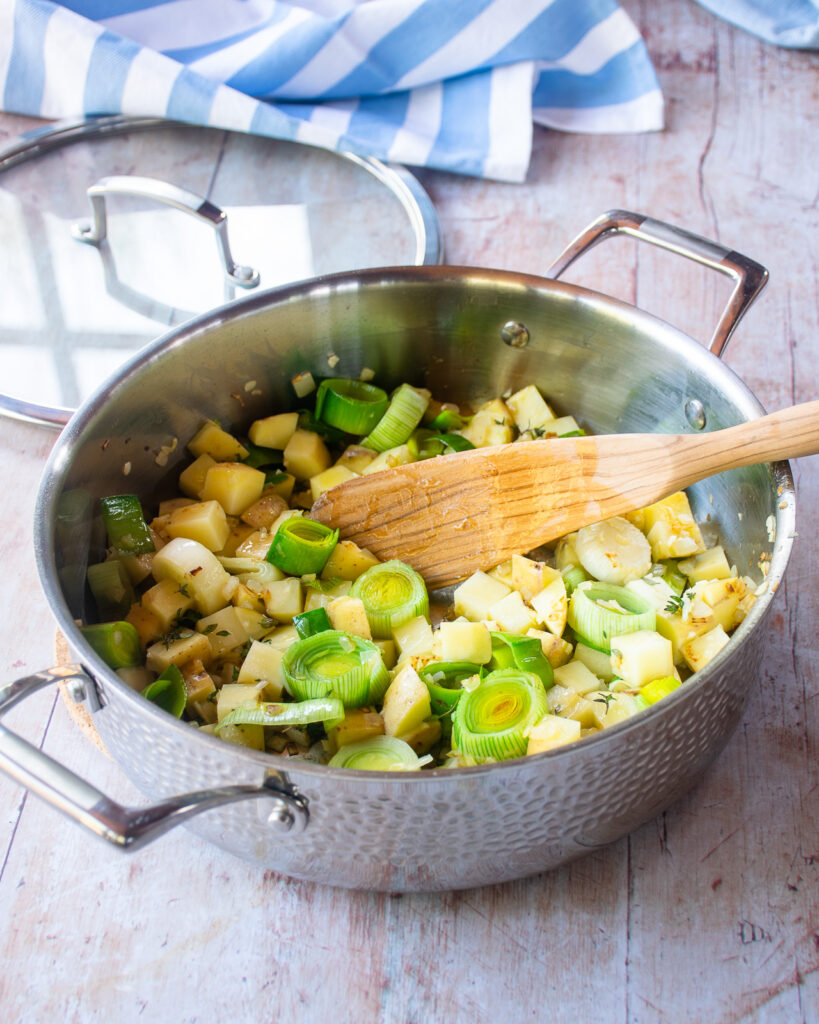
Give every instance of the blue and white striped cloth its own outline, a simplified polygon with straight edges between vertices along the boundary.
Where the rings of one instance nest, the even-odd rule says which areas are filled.
[[[5,111],[54,118],[117,113],[156,116],[295,140],[395,161],[508,181],[524,180],[530,157],[533,123],[576,132],[641,132],[663,128],[663,98],[640,32],[615,0],[187,0],[0,0],[0,105]]]

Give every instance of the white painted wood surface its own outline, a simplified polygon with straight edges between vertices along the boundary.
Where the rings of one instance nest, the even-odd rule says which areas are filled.
[[[759,1022],[819,1021],[819,774],[817,770],[819,465],[815,459],[796,464],[799,540],[770,625],[766,651],[743,724],[703,780],[685,799],[627,838],[549,876],[455,894],[394,897],[329,889],[261,872],[180,830],[129,859],[94,841],[5,778],[0,779],[0,1019],[10,1022],[75,1021],[356,1021],[413,1024],[442,1021]],[[761,260],[772,272],[768,288],[740,328],[725,358],[770,410],[816,397],[819,314],[819,54],[779,51],[717,20],[688,0],[626,0],[651,49],[667,100],[667,131],[649,136],[590,138],[537,131],[528,183],[508,186],[431,173],[420,174],[438,206],[451,262],[542,272],[571,236],[607,207],[626,207],[683,225]],[[30,526],[38,477],[53,438],[47,430],[3,420],[0,424],[0,603],[0,678],[8,680],[51,664],[54,626],[36,581]],[[721,278],[629,242],[613,242],[586,258],[569,278],[637,303],[704,340],[728,293]],[[120,801],[141,802],[117,767],[82,737],[55,696],[46,692],[10,716],[10,724]],[[2,115],[0,136],[14,136],[31,122]]]

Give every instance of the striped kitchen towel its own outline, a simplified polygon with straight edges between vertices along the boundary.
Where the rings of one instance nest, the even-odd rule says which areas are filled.
[[[408,164],[509,181],[523,181],[530,158],[533,123],[574,132],[638,132],[662,129],[664,100],[640,33],[616,0],[187,0],[0,0],[0,105],[5,111],[51,118],[113,113],[153,116],[289,139]]]

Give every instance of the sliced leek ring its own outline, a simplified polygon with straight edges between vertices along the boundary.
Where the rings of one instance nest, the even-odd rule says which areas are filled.
[[[398,560],[392,560],[371,567],[354,581],[350,594],[363,602],[369,624],[374,638],[390,639],[395,628],[418,616],[429,617],[429,598],[423,578],[407,564]]]
[[[432,759],[428,757],[419,758],[410,746],[402,740],[388,736],[377,736],[358,742],[342,746],[329,762],[328,766],[362,770],[391,771],[411,771],[418,770]]]
[[[611,638],[642,630],[654,630],[656,623],[655,609],[649,600],[629,589],[611,584],[589,581],[578,585],[574,590],[569,603],[568,622],[576,634],[582,641],[595,649],[611,653]]]
[[[514,668],[491,671],[477,687],[463,693],[453,713],[452,732],[452,746],[460,755],[474,758],[478,761],[508,759],[525,755],[528,744],[527,730],[548,712],[548,702],[545,689],[537,675]]]
[[[340,698],[345,707],[358,707],[370,702],[372,693],[386,688],[388,674],[379,649],[375,644],[360,637],[338,630],[324,630],[297,641],[288,648],[282,659],[282,669],[288,691],[299,701],[328,697],[331,693]]]

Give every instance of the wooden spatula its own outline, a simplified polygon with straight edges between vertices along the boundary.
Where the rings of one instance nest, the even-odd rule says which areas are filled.
[[[819,453],[819,401],[812,401],[724,430],[691,435],[625,434],[537,440],[483,448],[417,462],[350,480],[322,494],[311,510],[312,517],[340,529],[341,536],[373,551],[381,559],[400,558],[421,573],[431,587],[445,586],[492,567],[516,553],[524,553],[586,525],[648,505],[703,478],[730,468]]]

